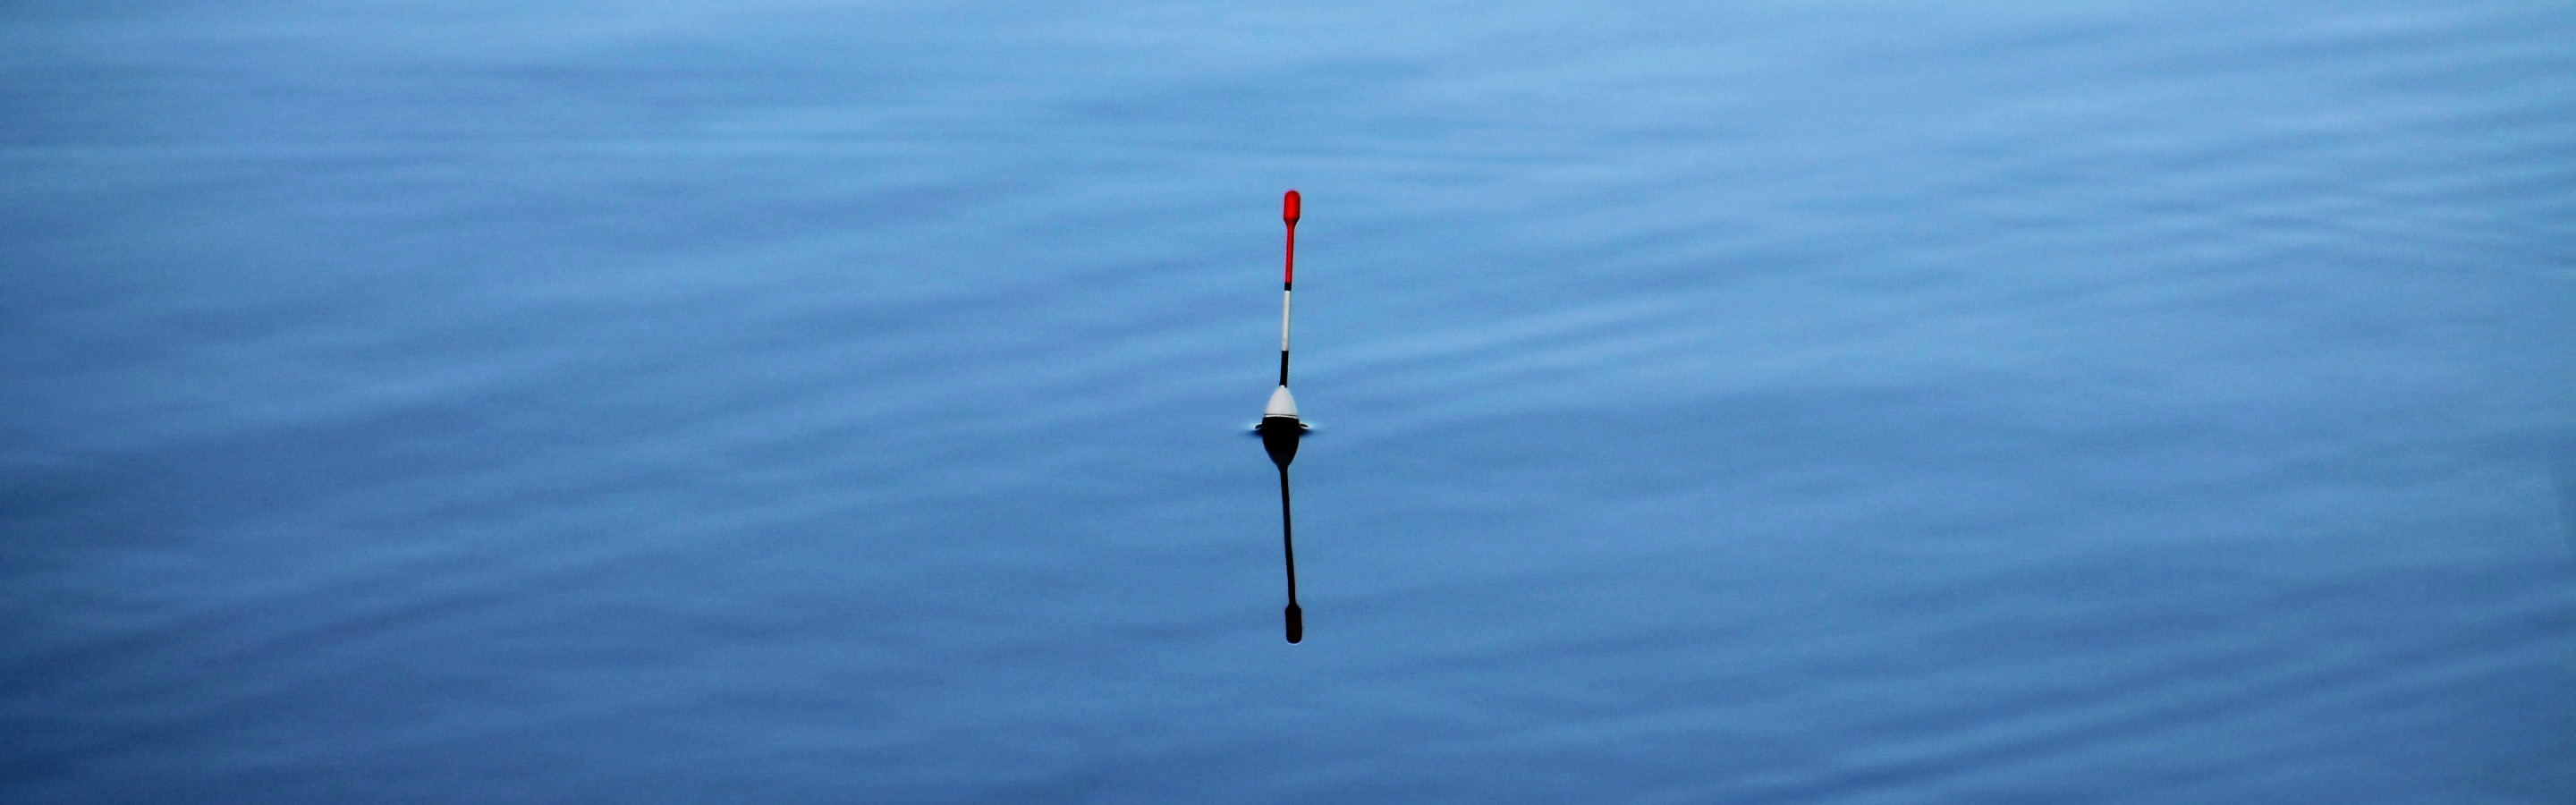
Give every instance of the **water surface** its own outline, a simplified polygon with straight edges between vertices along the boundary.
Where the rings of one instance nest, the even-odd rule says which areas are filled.
[[[2543,2],[2387,3],[1544,5],[605,4],[30,3],[0,17],[0,797],[15,802],[2564,802],[2576,796],[2576,51],[2576,11]],[[1297,385],[1315,432],[1296,462],[1304,645],[1282,644],[1274,479],[1248,427],[1272,383],[1279,192],[1302,190]]]

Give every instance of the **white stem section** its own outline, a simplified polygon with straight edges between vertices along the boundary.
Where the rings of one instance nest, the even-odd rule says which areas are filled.
[[[1291,294],[1289,290],[1283,290],[1282,325],[1282,336],[1281,349],[1284,353],[1289,349]]]

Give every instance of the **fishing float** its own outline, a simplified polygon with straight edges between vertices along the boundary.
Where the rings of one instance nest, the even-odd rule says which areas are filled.
[[[1288,601],[1284,616],[1287,643],[1302,642],[1303,630],[1302,608],[1298,605],[1288,469],[1305,429],[1288,386],[1289,372],[1291,295],[1293,291],[1294,253],[1296,226],[1301,216],[1301,196],[1292,188],[1283,197],[1282,218],[1286,225],[1286,241],[1283,277],[1282,316],[1278,386],[1270,397],[1260,424],[1256,429],[1260,433],[1265,450],[1278,469],[1282,504],[1283,550],[1285,562]]]

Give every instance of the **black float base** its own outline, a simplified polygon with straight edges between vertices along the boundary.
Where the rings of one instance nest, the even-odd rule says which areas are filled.
[[[1275,464],[1283,468],[1289,465],[1297,452],[1299,441],[1304,431],[1304,426],[1297,418],[1285,416],[1265,416],[1256,429],[1261,436],[1266,451]]]

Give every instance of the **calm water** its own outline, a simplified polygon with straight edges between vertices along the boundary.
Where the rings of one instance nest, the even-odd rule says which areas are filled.
[[[2567,803],[2576,795],[2576,10],[2561,2],[2029,4],[1964,3],[1137,5],[562,2],[18,2],[0,13],[0,801],[35,803],[1801,802]],[[1317,428],[1296,463],[1304,645],[1281,643],[1275,479],[1248,427],[1273,382],[1279,192],[1301,189],[1298,397]]]

